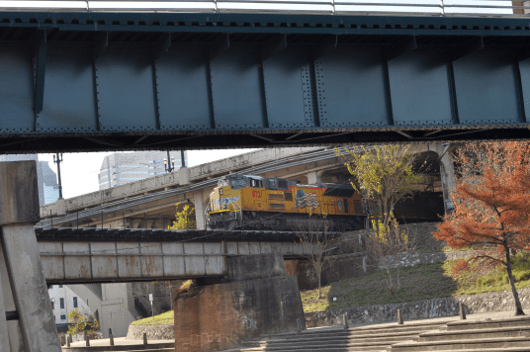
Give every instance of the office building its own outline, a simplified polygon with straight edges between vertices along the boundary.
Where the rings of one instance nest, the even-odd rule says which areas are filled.
[[[130,152],[114,153],[105,157],[103,161],[98,175],[99,181],[99,189],[102,190],[151,177],[157,175],[167,173],[164,163],[164,159],[167,159],[167,152],[161,151],[147,151],[145,152]],[[182,166],[181,151],[170,151],[170,158],[174,159],[174,165],[176,171]],[[187,166],[187,154],[185,151],[185,161]]]
[[[35,160],[37,164],[38,192],[39,190],[39,205],[49,204],[55,202],[59,197],[59,193],[56,173],[51,168],[48,162],[44,161],[38,161],[38,154],[14,154],[12,155],[0,155],[0,162],[31,160]]]

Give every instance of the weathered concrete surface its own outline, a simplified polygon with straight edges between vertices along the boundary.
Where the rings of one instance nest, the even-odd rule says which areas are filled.
[[[513,297],[511,291],[503,291],[464,296],[448,297],[402,303],[352,307],[305,314],[306,324],[309,327],[335,325],[340,325],[343,314],[347,314],[349,320],[352,324],[371,323],[380,323],[397,321],[397,309],[401,309],[403,313],[403,317],[405,321],[412,320],[436,318],[459,315],[459,302],[461,301],[465,304],[467,314],[506,311],[515,311]],[[523,309],[530,310],[530,287],[518,290]]]
[[[222,242],[177,242],[169,235],[167,240],[154,242],[132,241],[82,241],[78,238],[61,241],[38,241],[44,274],[49,284],[69,284],[95,282],[100,283],[109,282],[154,281],[160,279],[180,279],[206,277],[218,277],[227,275],[226,255],[248,255],[263,254],[272,252],[293,257],[300,257],[304,252],[302,245],[289,242],[277,242],[233,241],[226,242],[226,248],[222,248]]]
[[[141,340],[143,337],[143,333],[146,333],[148,340],[154,340],[175,339],[175,328],[174,323],[170,325],[154,325],[150,326],[130,325],[128,329],[127,336],[127,340]]]
[[[4,299],[4,305],[5,311],[15,311],[16,309],[11,288],[9,281],[8,273],[4,256],[1,241],[0,242],[0,282],[2,282],[3,295]],[[11,346],[11,352],[24,352],[24,348],[22,336],[18,322],[17,320],[7,321],[7,330],[9,337],[8,341]],[[0,235],[1,237],[1,230]]]
[[[8,329],[6,317],[6,312],[4,300],[4,290],[3,286],[10,286],[7,280],[2,284],[2,276],[0,270],[0,352],[10,352],[10,346],[8,333]],[[2,250],[0,245],[0,247],[0,253]]]
[[[263,255],[241,256],[243,257],[228,258],[228,276],[230,281],[241,281],[275,277],[287,275],[286,269],[282,255],[261,254]]]
[[[19,325],[25,352],[60,352],[60,345],[42,268],[37,240],[34,228],[34,224],[39,220],[39,207],[36,165],[34,161],[0,163],[0,214],[1,240],[3,251],[2,261],[5,265],[0,275],[4,277],[8,276],[9,280],[2,282],[2,295],[7,297],[3,288],[9,282],[11,294],[15,304],[19,318]],[[13,341],[15,349],[19,348],[17,344],[20,336],[17,330],[8,334]],[[5,310],[6,303],[4,299],[1,308]]]
[[[352,253],[350,254],[337,256],[331,267],[325,269],[321,273],[322,287],[344,279],[359,277],[365,273],[363,265],[364,260],[364,253]],[[296,275],[297,277],[299,287],[301,291],[318,288],[318,280],[314,268],[310,262],[302,260],[286,260],[285,263],[288,275]]]
[[[0,163],[0,226],[8,224],[10,225],[31,223],[34,224],[39,221],[39,210],[38,189],[36,161],[19,161],[17,162],[10,162]]]
[[[295,276],[284,276],[283,259],[279,253],[246,257],[245,259],[233,258],[229,265],[237,268],[228,270],[235,275],[228,280],[245,280],[206,286],[194,286],[184,293],[175,290],[175,343],[177,351],[215,351],[236,346],[239,342],[255,338],[263,334],[293,331],[300,325],[304,328],[302,304]],[[248,270],[257,270],[253,275]]]
[[[2,226],[2,243],[11,285],[19,315],[19,323],[21,327],[26,352],[60,352],[60,346],[45,281],[43,274],[39,251],[33,224],[7,226]]]

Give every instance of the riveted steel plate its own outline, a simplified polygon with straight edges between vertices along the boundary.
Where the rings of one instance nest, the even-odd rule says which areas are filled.
[[[156,130],[156,113],[152,61],[148,53],[135,46],[119,46],[114,48],[110,47],[96,60],[96,76],[101,130],[123,131]]]
[[[388,63],[391,98],[394,124],[398,126],[423,125],[445,125],[453,123],[448,71],[448,63],[440,53],[432,50],[416,50],[399,56]]]
[[[509,57],[508,53],[484,49],[454,61],[454,72],[459,120],[462,125],[518,123],[519,120],[516,95],[519,94],[515,78],[515,61]]]
[[[161,130],[204,130],[210,128],[210,114],[209,94],[208,63],[201,49],[175,48],[161,55],[156,61],[156,77]]]
[[[306,118],[306,111],[313,111],[312,103],[305,107],[306,102],[305,95],[312,95],[312,85],[310,79],[304,79],[302,72],[310,62],[308,50],[304,48],[293,48],[291,49],[286,49],[272,56],[263,62],[265,91],[266,92],[268,121],[271,128],[305,128],[315,127],[313,117],[308,121]]]
[[[389,121],[388,103],[385,85],[386,75],[384,67],[385,63],[380,48],[357,48],[353,49],[345,48],[336,50],[315,61],[315,77],[319,108],[320,124],[323,127],[343,128],[348,127],[380,127],[387,126]]]
[[[262,85],[260,77],[258,55],[257,50],[237,48],[230,48],[213,59],[210,64],[211,72],[212,93],[215,127],[217,129],[247,130],[260,128],[264,128],[264,113]]]
[[[78,47],[56,46],[48,45],[45,75],[44,104],[43,109],[38,115],[37,122],[37,130],[41,132],[82,132],[97,131],[97,114],[94,88],[93,69],[89,48],[82,49]]]
[[[0,121],[0,132],[7,133],[20,133],[29,132],[34,129],[33,94],[33,70],[30,50],[22,46],[2,45],[0,48]]]

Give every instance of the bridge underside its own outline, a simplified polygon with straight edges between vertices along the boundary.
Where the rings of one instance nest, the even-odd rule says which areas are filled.
[[[286,15],[178,14],[2,13],[0,19],[0,153],[184,148],[189,149],[425,141],[446,141],[529,138],[530,100],[530,29],[526,20],[494,18],[464,18]]]

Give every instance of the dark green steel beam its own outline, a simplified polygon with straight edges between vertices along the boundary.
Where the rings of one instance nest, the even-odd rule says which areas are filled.
[[[530,23],[520,19],[347,16],[195,14],[29,13],[1,13],[0,21],[0,153],[51,152],[111,150],[227,148],[397,142],[427,142],[529,138],[530,88]]]

